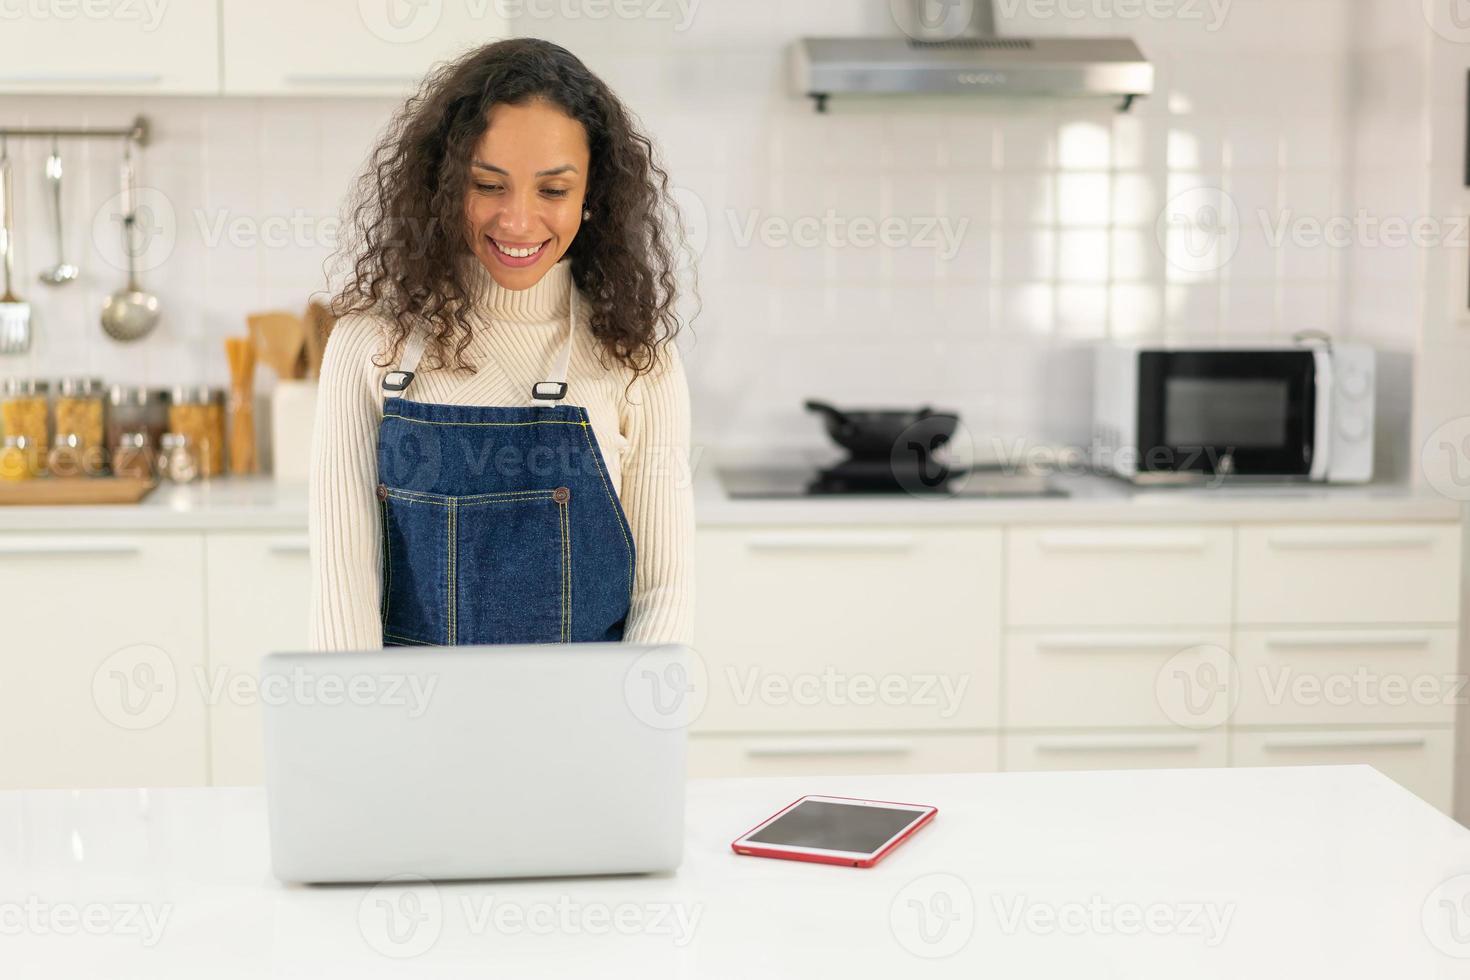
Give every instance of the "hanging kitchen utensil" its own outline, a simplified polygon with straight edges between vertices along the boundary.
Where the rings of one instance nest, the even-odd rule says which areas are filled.
[[[0,233],[3,237],[4,292],[0,297],[0,354],[23,353],[30,348],[30,305],[15,294],[12,287],[14,243],[15,239],[13,213],[14,206],[13,183],[13,172],[4,138],[0,138],[0,212]]]
[[[52,150],[46,162],[45,179],[52,192],[52,206],[57,259],[56,264],[43,270],[38,276],[43,284],[54,286],[64,285],[75,280],[79,274],[78,267],[67,262],[65,258],[62,204],[62,189],[63,169],[58,142],[53,140]]]
[[[137,283],[135,267],[134,236],[137,214],[130,145],[125,149],[122,170],[122,219],[125,254],[128,278],[126,286],[113,294],[105,301],[101,316],[102,329],[112,338],[121,341],[133,341],[146,336],[156,325],[159,315],[159,301],[157,297],[142,290]]]

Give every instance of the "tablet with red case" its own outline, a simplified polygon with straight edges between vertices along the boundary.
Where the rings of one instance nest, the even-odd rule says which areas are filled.
[[[873,867],[936,815],[938,809],[933,806],[826,796],[811,795],[799,799],[737,838],[731,845],[736,854],[859,867]]]

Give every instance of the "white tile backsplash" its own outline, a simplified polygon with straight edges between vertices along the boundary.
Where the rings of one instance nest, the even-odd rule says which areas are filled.
[[[1261,232],[1260,214],[1279,222],[1284,209],[1325,220],[1364,201],[1391,210],[1406,207],[1394,142],[1418,137],[1402,106],[1349,79],[1349,65],[1412,91],[1394,58],[1416,40],[1376,2],[1368,13],[1340,0],[1233,0],[1222,21],[1184,17],[1026,17],[1027,4],[1000,27],[1005,34],[1132,34],[1157,65],[1160,90],[1125,116],[1100,103],[1013,99],[835,99],[824,116],[786,88],[786,47],[798,35],[894,34],[885,3],[704,0],[690,22],[526,16],[516,30],[565,43],[614,85],[657,141],[700,240],[701,312],[687,350],[699,442],[824,445],[820,423],[801,409],[807,396],[872,405],[926,401],[960,410],[972,431],[1050,439],[1086,436],[1087,386],[1056,383],[1048,367],[1095,339],[1283,335],[1306,325],[1413,344],[1413,263],[1321,247],[1274,248]],[[115,124],[142,110],[156,131],[142,170],[173,211],[172,254],[143,278],[165,301],[159,334],[132,348],[107,341],[96,324],[96,306],[122,279],[92,240],[100,209],[116,189],[115,148],[78,146],[67,234],[87,273],[66,295],[31,284],[50,254],[38,173],[45,146],[23,144],[20,279],[36,308],[37,349],[0,370],[48,375],[80,371],[143,383],[225,382],[223,336],[243,332],[248,311],[301,308],[322,285],[340,203],[395,103],[380,99],[4,98],[0,106],[6,124]],[[1160,231],[1160,212],[1176,196],[1200,187],[1225,189],[1239,209],[1240,246],[1218,269],[1168,261],[1182,229]],[[897,220],[901,244],[853,244],[854,227]],[[837,239],[791,240],[831,210],[841,222]],[[1382,287],[1347,289],[1353,276]]]

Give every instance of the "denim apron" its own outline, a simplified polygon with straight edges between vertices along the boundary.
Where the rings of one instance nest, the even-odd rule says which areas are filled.
[[[404,397],[427,341],[420,329],[410,333],[400,365],[382,380],[385,399],[378,443],[378,488],[382,534],[382,622],[384,645],[448,645],[619,641],[624,633],[634,582],[635,551],[631,528],[614,490],[585,407],[564,403],[577,311],[576,290],[573,286],[568,335],[553,368],[552,379],[532,385],[530,405],[495,407],[414,402]]]

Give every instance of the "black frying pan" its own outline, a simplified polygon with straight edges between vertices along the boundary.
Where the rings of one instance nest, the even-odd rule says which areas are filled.
[[[951,412],[936,412],[927,406],[914,410],[866,410],[844,411],[821,401],[807,400],[805,409],[822,414],[829,437],[855,457],[888,459],[901,437],[915,438],[921,435],[930,452],[947,442],[958,424],[958,415]],[[924,424],[919,432],[911,431],[920,421]]]

